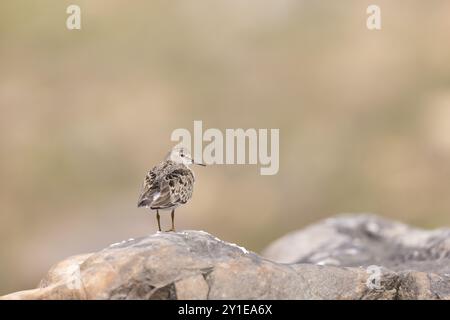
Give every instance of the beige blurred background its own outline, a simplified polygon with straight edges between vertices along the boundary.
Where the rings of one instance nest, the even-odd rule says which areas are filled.
[[[343,1],[259,0],[149,1],[42,1],[8,0],[0,3],[0,294],[34,287],[52,264],[70,255],[99,250],[114,242],[156,232],[155,216],[135,207],[144,173],[163,157],[172,145],[170,134],[176,128],[193,128],[193,120],[203,120],[204,128],[280,128],[280,172],[274,176],[260,176],[258,166],[214,166],[196,169],[197,183],[192,202],[177,211],[177,228],[204,230],[257,252],[277,237],[323,218],[344,212],[372,212],[422,227],[440,227],[450,224],[450,40],[450,1]],[[366,27],[366,7],[374,2],[382,9],[382,31],[369,31]],[[79,4],[82,11],[82,31],[68,31],[65,26],[68,4]],[[164,215],[162,224],[169,227],[170,217]]]

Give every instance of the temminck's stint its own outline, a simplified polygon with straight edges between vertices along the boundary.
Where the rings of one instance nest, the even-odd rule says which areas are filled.
[[[188,165],[195,164],[205,166],[205,164],[194,162],[188,150],[182,147],[176,146],[171,151],[163,162],[152,168],[146,175],[142,188],[141,194],[138,201],[138,207],[146,207],[156,211],[156,215],[158,224],[159,231],[161,231],[160,218],[159,210],[171,210],[172,228],[166,231],[175,231],[174,220],[174,212],[177,207],[186,203],[192,196],[195,179],[193,172]]]

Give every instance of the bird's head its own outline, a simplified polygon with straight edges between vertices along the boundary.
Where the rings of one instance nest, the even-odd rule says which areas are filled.
[[[166,159],[173,161],[173,162],[183,164],[187,166],[194,164],[198,165],[205,166],[205,164],[195,162],[192,158],[190,152],[187,148],[178,146],[175,146],[169,153]]]

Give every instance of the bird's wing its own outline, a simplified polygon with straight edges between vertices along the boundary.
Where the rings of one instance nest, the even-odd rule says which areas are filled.
[[[142,186],[141,193],[138,200],[138,207],[140,207],[150,205],[153,200],[153,196],[158,192],[159,188],[159,186],[157,182],[156,167],[153,168],[153,169],[148,172],[145,178]]]
[[[159,195],[151,205],[151,208],[155,209],[159,209],[168,208],[174,206],[178,204],[184,204],[191,198],[193,189],[194,177],[190,169],[186,168],[178,167],[168,173],[161,179],[160,184]]]

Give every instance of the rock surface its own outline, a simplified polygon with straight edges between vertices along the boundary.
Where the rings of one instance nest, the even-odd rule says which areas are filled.
[[[2,297],[2,299],[450,299],[450,230],[423,231],[368,215],[362,215],[329,219],[300,231],[292,233],[276,241],[263,252],[264,258],[243,248],[220,240],[203,231],[189,231],[174,233],[160,233],[115,244],[99,252],[71,257],[54,266],[36,289],[13,293]]]
[[[350,215],[327,219],[304,229],[290,233],[275,241],[263,251],[262,256],[278,263],[297,264],[310,264],[341,267],[362,267],[374,276],[378,266],[387,271],[392,279],[391,283],[397,291],[395,298],[400,299],[450,299],[450,229],[423,230],[411,227],[401,223],[384,219],[374,215],[364,214],[360,215]]]

